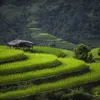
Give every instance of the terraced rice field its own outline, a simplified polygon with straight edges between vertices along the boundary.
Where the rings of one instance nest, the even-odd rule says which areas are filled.
[[[3,63],[16,61],[24,59],[28,58],[26,57],[28,56],[24,55],[24,52],[19,50],[8,50],[10,49],[6,50],[2,50],[1,48],[0,53],[0,64]]]
[[[30,53],[19,50],[10,49],[5,47],[0,47],[0,61],[4,62],[0,64],[0,100],[7,99],[12,99],[21,98],[33,95],[44,92],[57,90],[65,88],[70,88],[74,86],[77,86],[92,82],[95,82],[100,80],[100,63],[99,61],[94,63],[89,64],[84,62],[85,61],[78,60],[72,57],[74,56],[73,52],[66,50],[59,49],[47,47],[41,47],[35,46],[34,49],[35,52],[34,53]],[[28,83],[28,85],[24,84],[24,87],[23,84],[24,83]],[[13,63],[11,60],[8,59],[13,59]],[[23,56],[27,58],[22,59],[24,57]],[[93,50],[92,53],[94,54]],[[22,58],[21,59],[17,59],[20,58]],[[95,91],[97,90],[95,89],[94,89]],[[19,85],[20,83],[20,87]]]
[[[37,13],[38,12],[40,11],[40,7],[41,3],[38,1],[37,1],[29,7],[28,6],[26,12],[31,14],[29,15],[31,16],[28,16],[27,20],[27,24],[25,26],[25,32],[31,35],[31,36],[33,40],[37,45],[46,46],[50,46],[54,47],[51,45],[55,45],[55,47],[65,49],[73,50],[73,49],[76,45],[67,41],[64,41],[64,40],[53,35],[49,33],[46,32],[48,31],[45,31],[41,28],[40,19]]]

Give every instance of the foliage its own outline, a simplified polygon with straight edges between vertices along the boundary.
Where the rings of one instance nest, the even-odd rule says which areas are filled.
[[[91,100],[93,98],[92,95],[88,94],[90,93],[81,92],[83,91],[73,90],[72,92],[68,94],[64,94],[61,99],[62,100]]]
[[[96,96],[100,95],[100,86],[96,86],[98,87],[94,87],[92,90],[93,94]]]
[[[94,96],[92,100],[100,100],[100,95],[98,96]]]
[[[65,40],[71,41],[72,42],[76,44],[79,43],[84,43],[89,45],[93,47],[100,46],[100,40],[99,38],[95,38],[95,36],[100,37],[99,30],[100,32],[99,26],[100,22],[97,22],[100,20],[99,16],[100,14],[99,10],[100,8],[98,4],[100,3],[100,1],[99,0],[88,2],[90,1],[85,1],[81,2],[80,0],[69,0],[71,1],[61,0],[58,1],[54,0],[54,1],[49,3],[49,0],[48,0],[42,4],[41,5],[40,13],[41,23],[42,28],[52,34],[62,38]],[[90,12],[93,10],[95,12]],[[78,5],[78,9],[77,7]],[[94,17],[95,16],[97,17]]]
[[[90,63],[95,62],[94,58],[93,57],[92,53],[88,53],[87,62]]]
[[[100,56],[98,54],[99,48],[95,48],[91,50],[91,52],[95,61],[98,62],[100,61]]]
[[[83,44],[79,44],[75,49],[74,52],[75,50],[75,58],[88,62],[93,62],[94,60],[93,61],[93,57],[92,53],[89,53],[90,51],[89,47]]]
[[[100,47],[98,50],[98,54],[100,57]]]

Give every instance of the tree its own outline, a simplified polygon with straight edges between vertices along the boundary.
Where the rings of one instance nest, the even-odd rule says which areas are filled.
[[[74,52],[75,50],[75,58],[82,60],[86,62],[93,62],[93,56],[90,52],[89,54],[90,51],[90,48],[87,46],[83,44],[79,44],[75,49]]]
[[[94,62],[94,59],[92,53],[88,53],[87,62],[92,63],[90,62]]]
[[[100,47],[98,50],[98,54],[100,57]]]

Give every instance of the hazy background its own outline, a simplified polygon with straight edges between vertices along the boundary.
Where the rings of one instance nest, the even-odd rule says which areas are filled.
[[[60,46],[57,45],[62,42],[63,47],[66,47],[70,41],[72,44],[84,43],[92,47],[96,47],[100,46],[100,0],[0,0],[0,44],[6,44],[7,42],[17,38],[21,39],[25,39],[30,40],[36,42],[36,44],[40,45],[48,45],[60,47]],[[48,40],[52,40],[52,42],[51,42]],[[47,37],[47,41],[46,39]]]

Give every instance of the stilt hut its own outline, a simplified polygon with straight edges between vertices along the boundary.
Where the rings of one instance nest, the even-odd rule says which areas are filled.
[[[21,49],[25,49],[24,50],[26,49],[31,50],[33,47],[34,43],[30,41],[25,40],[21,40],[18,39],[14,40],[10,42],[9,41],[7,45],[10,47]]]

